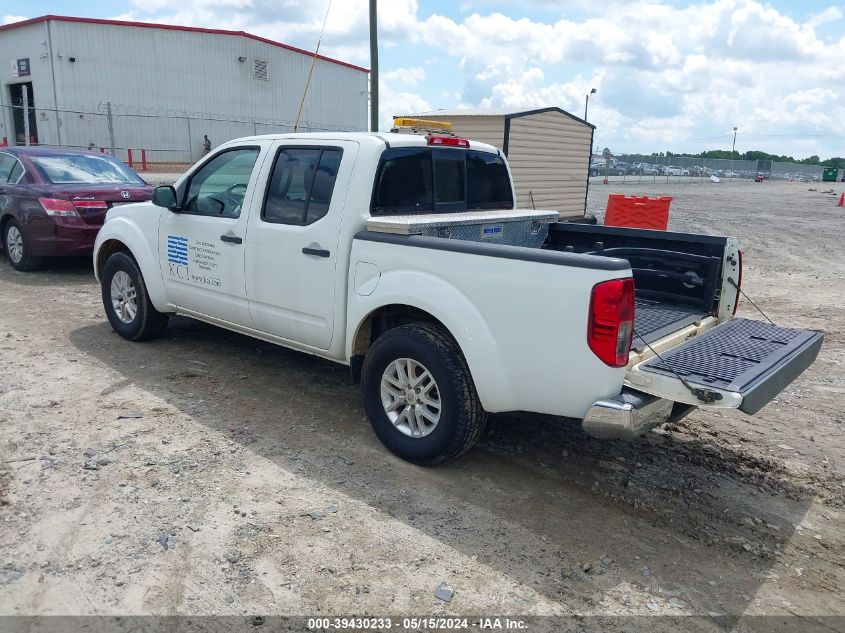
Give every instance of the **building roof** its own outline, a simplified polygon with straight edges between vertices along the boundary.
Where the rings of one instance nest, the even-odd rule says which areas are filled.
[[[409,118],[420,117],[430,118],[443,117],[497,117],[514,118],[549,112],[558,112],[591,127],[595,128],[594,125],[558,107],[545,107],[536,109],[488,108],[469,108],[445,109],[402,115]]]
[[[242,31],[237,31],[143,22],[51,15],[46,15],[0,26],[0,32],[28,25],[51,21],[131,27],[149,28],[221,35],[238,36],[250,39],[305,55],[309,57],[314,57],[314,53],[309,51]],[[346,62],[318,54],[316,58],[363,72],[369,72],[368,69]]]

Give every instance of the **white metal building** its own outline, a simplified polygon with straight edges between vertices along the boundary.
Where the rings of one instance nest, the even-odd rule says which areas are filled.
[[[407,115],[407,116],[451,123],[455,134],[490,144],[502,150],[511,167],[519,208],[556,209],[563,216],[579,216],[584,214],[589,183],[589,164],[595,126],[557,107],[548,107],[534,110],[471,109],[441,110]]]
[[[174,161],[196,160],[201,154],[206,133],[214,146],[237,136],[292,131],[314,55],[306,51],[243,32],[154,24],[56,16],[49,15],[0,27],[0,143],[24,144],[26,123],[22,106],[25,95],[29,105],[29,139],[40,144],[110,148],[112,136],[119,156],[126,158],[126,149],[145,149],[151,160]],[[364,131],[368,123],[368,69],[319,55],[300,120],[300,131],[332,130]]]

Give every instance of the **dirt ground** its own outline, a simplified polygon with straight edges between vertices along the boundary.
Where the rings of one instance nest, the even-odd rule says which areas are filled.
[[[162,339],[133,345],[111,332],[88,261],[62,260],[37,273],[17,273],[0,257],[0,615],[102,614],[645,615],[699,615],[716,627],[720,616],[796,616],[789,621],[840,631],[845,613],[845,533],[841,527],[845,497],[845,298],[845,264],[841,244],[845,214],[823,185],[766,182],[592,186],[587,208],[599,214],[609,191],[673,196],[671,229],[738,236],[745,247],[744,289],[777,324],[825,330],[826,341],[816,364],[757,415],[700,412],[631,443],[588,439],[575,421],[528,415],[494,416],[479,447],[455,463],[435,469],[418,468],[390,456],[372,433],[346,368],[182,318],[174,318]],[[455,590],[450,603],[434,597],[441,582]],[[677,629],[700,628],[702,620],[678,619]],[[740,313],[756,317],[746,300]]]

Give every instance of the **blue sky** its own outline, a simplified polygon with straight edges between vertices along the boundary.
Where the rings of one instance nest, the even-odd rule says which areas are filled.
[[[584,95],[594,86],[598,91],[590,103],[589,121],[597,125],[596,142],[617,152],[694,151],[730,146],[733,125],[738,126],[737,150],[758,149],[804,157],[812,154],[845,156],[845,2],[814,0],[662,0],[454,0],[390,0],[379,7],[382,126],[388,126],[390,115],[439,108],[470,107],[527,108],[556,105],[583,117]],[[328,0],[125,0],[70,2],[3,0],[0,17],[5,22],[49,13],[176,23],[215,28],[241,29],[308,49],[314,48]],[[369,67],[366,0],[334,0],[320,52]]]

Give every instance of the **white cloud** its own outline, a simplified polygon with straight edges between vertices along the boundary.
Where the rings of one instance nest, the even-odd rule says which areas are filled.
[[[599,90],[590,107],[590,121],[598,125],[597,136],[616,150],[651,150],[700,151],[721,143],[736,125],[751,147],[786,153],[842,154],[842,136],[819,136],[841,133],[845,112],[845,37],[823,39],[818,32],[843,18],[843,8],[833,5],[800,18],[789,17],[763,0],[697,0],[689,4],[657,0],[524,0],[520,4],[501,0],[463,0],[458,18],[428,13],[416,0],[394,0],[380,3],[379,29],[382,75],[380,84],[382,127],[388,127],[391,114],[457,106],[525,107],[558,106],[582,116],[585,96],[593,86]],[[133,0],[134,9],[125,18],[244,30],[311,50],[316,45],[328,0],[180,0]],[[369,67],[367,2],[333,2],[320,52]],[[448,90],[431,69],[439,64],[454,69]],[[404,51],[412,43],[427,61],[409,61]],[[464,82],[457,94],[453,91],[455,73]],[[538,17],[529,20],[520,13],[529,11]]]
[[[381,79],[390,83],[406,86],[416,86],[427,77],[424,69],[419,67],[412,67],[410,68],[398,68],[381,74]]]
[[[22,21],[30,19],[24,16],[12,15],[4,15],[2,18],[2,22],[0,22],[4,25]]]
[[[759,148],[788,153],[790,145],[806,147],[808,133],[840,132],[845,115],[845,67],[823,61],[845,59],[845,38],[826,44],[816,33],[817,27],[843,17],[835,6],[810,17],[801,23],[756,0],[716,0],[682,8],[649,0],[633,0],[578,22],[565,19],[550,23],[508,17],[502,13],[474,13],[459,21],[437,15],[424,20],[422,31],[428,44],[459,60],[466,77],[462,101],[466,105],[526,107],[557,105],[580,115],[588,88],[597,87],[599,92],[590,120],[598,125],[597,134],[624,149],[700,151],[727,137],[734,124],[752,137]],[[812,140],[817,154],[840,153],[841,137]],[[765,134],[781,134],[779,138],[763,138]],[[473,8],[494,3],[475,2]]]
[[[390,82],[383,79],[379,82],[379,130],[389,130],[392,126],[392,117],[428,111],[433,109],[428,101],[416,93],[396,89]]]
[[[813,29],[826,24],[837,21],[843,18],[843,13],[837,6],[831,6],[816,14],[813,14],[805,23],[805,27]]]

